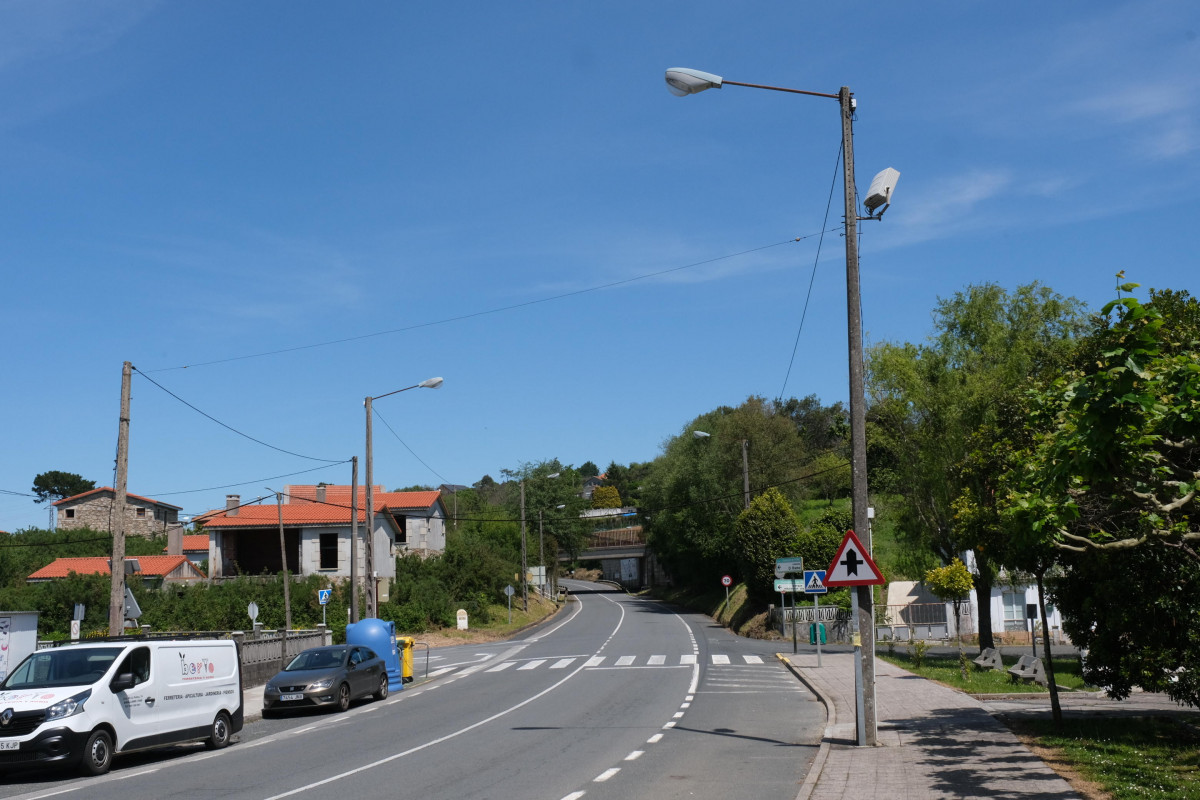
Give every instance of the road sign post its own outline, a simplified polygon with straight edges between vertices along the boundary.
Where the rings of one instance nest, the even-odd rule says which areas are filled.
[[[322,608],[323,626],[327,626],[326,611],[327,606],[331,598],[332,590],[330,589],[318,589],[318,601]]]
[[[791,574],[792,614],[793,654],[798,653],[797,630],[798,614],[795,597],[797,588],[795,578],[795,573],[804,573],[803,557],[776,558],[775,571],[777,589],[781,580]]]
[[[510,585],[506,585],[504,591],[507,597],[508,605],[508,621],[511,626],[512,620],[512,598],[515,593],[514,588]]]
[[[817,650],[817,664],[819,669],[822,665],[821,636],[821,625],[819,611],[819,596],[828,592],[824,582],[826,574],[826,570],[805,570],[804,575],[804,593],[814,595],[814,620],[815,642]]]
[[[721,577],[721,585],[725,588],[726,600],[726,607],[728,610],[729,602],[729,588],[732,583],[732,578],[728,574]]]
[[[884,577],[852,530],[848,530],[846,535],[827,571],[824,582],[826,586],[868,587],[885,583]],[[864,747],[867,743],[866,717],[863,666],[862,637],[861,627],[853,634],[856,701],[856,722],[857,744]],[[851,592],[854,620],[859,620],[859,599],[857,590]],[[873,647],[873,625],[871,643]]]

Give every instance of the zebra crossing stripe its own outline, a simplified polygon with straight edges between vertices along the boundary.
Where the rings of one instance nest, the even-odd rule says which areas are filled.
[[[550,663],[550,669],[565,669],[576,661],[579,657],[567,657],[555,660],[549,659],[536,659],[523,663],[512,661],[506,661],[493,666],[481,665],[472,665],[461,670],[458,674],[464,676],[480,671],[493,672],[500,672],[517,666],[517,671],[529,671]],[[710,663],[715,666],[737,666],[728,654],[710,654]],[[668,656],[659,654],[646,656],[646,666],[667,666]],[[639,656],[625,655],[617,658],[613,665],[617,667],[635,666]],[[680,667],[698,664],[698,657],[694,654],[683,654],[678,657]],[[745,665],[764,665],[762,657],[750,654],[740,656]],[[602,656],[594,656],[585,661],[584,668],[602,666],[608,658]],[[430,677],[436,677],[454,671],[453,667],[437,670],[430,673]]]
[[[681,656],[681,665],[695,665],[697,662],[697,656],[693,654],[690,654]]]
[[[636,658],[635,656],[623,656],[618,658],[616,662],[616,666],[628,666],[633,664]]]
[[[584,667],[593,667],[598,666],[603,663],[605,657],[592,657],[585,663]]]
[[[756,655],[744,655],[743,658],[747,664],[762,664],[763,662],[762,658]]]
[[[508,661],[510,662],[504,662],[498,665],[487,670],[489,673],[502,671],[514,666],[515,662]]]
[[[666,655],[651,655],[648,660],[648,665],[655,666],[661,665],[665,664],[666,659]]]
[[[730,658],[726,655],[719,655],[715,654],[711,656],[713,665],[726,665],[730,664]]]
[[[577,659],[573,658],[565,658],[559,660],[550,666],[551,669],[561,669],[565,668],[573,663]]]
[[[518,671],[530,670],[535,669],[546,663],[545,659],[541,660],[537,660],[531,661],[525,664],[518,668]]]

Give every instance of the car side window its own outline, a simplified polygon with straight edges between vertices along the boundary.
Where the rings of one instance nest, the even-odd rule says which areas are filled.
[[[350,658],[350,662],[351,666],[356,666],[363,661],[363,655],[361,649],[355,648],[352,652]]]

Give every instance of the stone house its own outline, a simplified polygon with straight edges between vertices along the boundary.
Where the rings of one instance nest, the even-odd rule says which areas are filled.
[[[88,528],[93,530],[111,532],[113,520],[116,491],[110,487],[101,487],[53,502],[57,516],[57,529],[62,530]],[[178,525],[179,507],[127,492],[124,512],[126,535],[149,537],[165,533],[168,527]]]

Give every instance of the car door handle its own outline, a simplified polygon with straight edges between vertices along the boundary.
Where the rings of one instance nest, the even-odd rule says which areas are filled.
[[[149,707],[153,707],[157,699],[153,697],[147,697],[145,700],[145,704]]]

